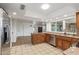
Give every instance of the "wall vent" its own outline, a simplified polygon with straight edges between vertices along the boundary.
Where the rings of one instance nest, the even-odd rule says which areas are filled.
[[[20,5],[20,9],[23,10],[25,9],[25,5],[21,4],[23,5]]]

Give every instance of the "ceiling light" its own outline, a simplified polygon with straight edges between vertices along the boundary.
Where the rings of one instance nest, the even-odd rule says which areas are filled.
[[[16,12],[13,12],[13,15],[16,15]]]
[[[58,19],[57,17],[56,19]]]
[[[44,10],[46,10],[51,6],[48,4],[44,4],[40,7]]]
[[[67,15],[64,15],[64,17],[67,17]]]

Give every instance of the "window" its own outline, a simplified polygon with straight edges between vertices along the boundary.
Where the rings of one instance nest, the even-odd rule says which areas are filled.
[[[70,18],[68,18],[67,20],[67,18],[63,20],[55,22],[52,22],[51,25],[51,31],[60,32],[66,32],[68,34],[76,34],[76,21],[74,17]],[[64,22],[63,23],[63,21],[64,21]]]
[[[56,22],[52,22],[51,25],[51,31],[56,31]]]
[[[58,21],[57,24],[57,31],[62,32],[63,30],[63,22],[62,21]]]
[[[63,30],[63,22],[61,21],[57,21],[59,22],[52,22],[51,25],[51,31],[55,31],[62,32]]]
[[[66,22],[66,32],[75,33],[76,33],[76,23],[75,19],[67,19]]]

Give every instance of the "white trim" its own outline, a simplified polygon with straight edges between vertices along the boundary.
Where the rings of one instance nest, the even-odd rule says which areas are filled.
[[[12,46],[12,20],[10,16],[10,49]]]

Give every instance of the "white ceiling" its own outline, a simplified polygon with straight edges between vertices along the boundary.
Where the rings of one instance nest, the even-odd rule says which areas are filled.
[[[73,3],[72,4],[71,3],[69,4],[69,3],[49,3],[50,7],[48,10],[43,10],[41,9],[41,6],[43,3],[0,3],[0,7],[4,8],[8,14],[11,15],[12,17],[15,17],[15,18],[22,18],[22,19],[25,18],[25,19],[29,19],[27,17],[32,17],[32,18],[35,18],[38,19],[38,18],[43,20],[43,19],[46,19],[49,18],[49,19],[60,15],[62,13],[62,11],[66,13],[65,8],[66,7],[67,10],[67,7],[69,7],[69,9],[68,10],[70,10],[70,7],[71,9],[75,9],[76,10],[76,9],[79,9],[78,7],[79,7],[79,4],[74,3],[74,4]],[[21,10],[20,7],[21,4],[24,4],[26,6],[24,10]],[[18,14],[14,16],[12,15],[13,12],[16,12]],[[59,10],[63,10],[60,12]],[[57,12],[58,10],[59,12]],[[60,13],[60,14],[57,13]],[[64,9],[63,8],[64,8]],[[57,15],[58,14],[58,15]]]

